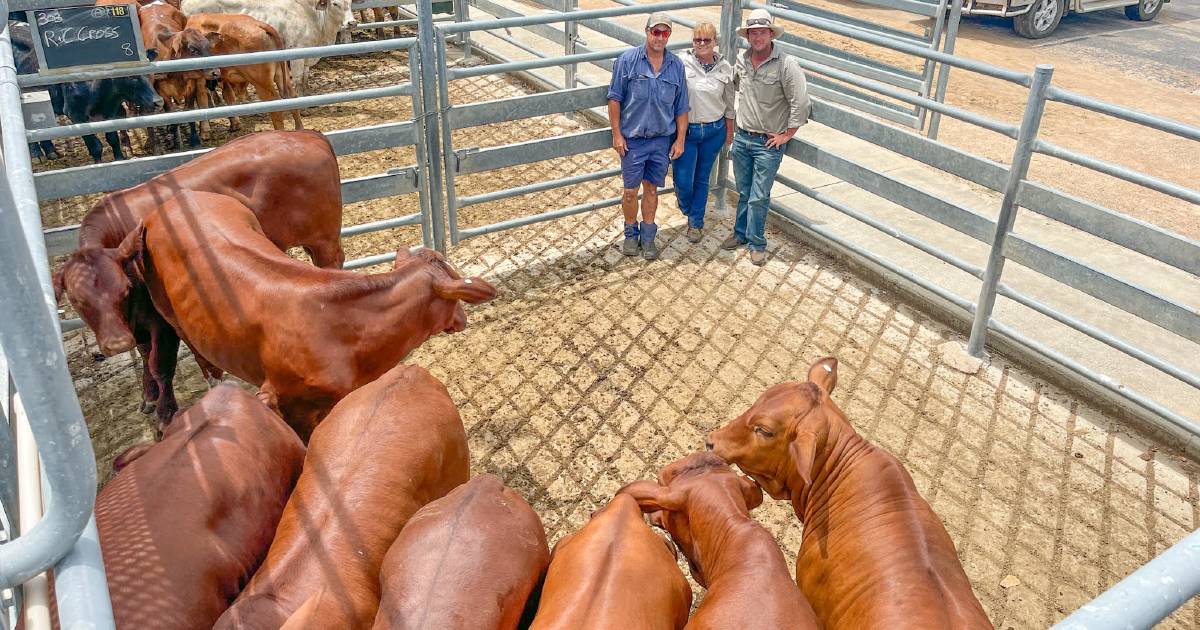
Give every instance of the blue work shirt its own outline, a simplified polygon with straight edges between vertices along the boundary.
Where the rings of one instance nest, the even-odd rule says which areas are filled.
[[[607,98],[621,104],[620,124],[622,135],[627,138],[647,138],[673,135],[676,131],[675,117],[689,111],[688,94],[685,69],[681,60],[670,51],[664,51],[664,58],[659,71],[656,75],[646,55],[646,46],[642,45],[627,51],[618,57],[614,65]]]

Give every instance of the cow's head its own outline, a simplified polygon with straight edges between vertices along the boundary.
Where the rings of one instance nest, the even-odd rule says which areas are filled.
[[[163,100],[154,89],[148,77],[144,76],[131,76],[110,79],[113,83],[113,88],[123,101],[129,104],[135,112],[142,114],[149,114],[158,112],[163,109]]]
[[[659,473],[657,482],[642,480],[627,485],[618,492],[631,495],[643,511],[651,514],[652,521],[668,530],[687,558],[694,578],[702,586],[707,586],[698,545],[693,527],[706,527],[712,524],[692,521],[688,514],[724,518],[733,511],[747,516],[749,511],[759,506],[763,500],[762,492],[753,481],[734,472],[723,459],[713,453],[701,452],[691,454],[664,467]]]
[[[158,34],[158,42],[156,48],[158,52],[158,61],[207,57],[213,54],[213,49],[220,38],[220,34],[215,32],[205,33],[197,29],[188,27],[177,32],[163,31]],[[207,68],[199,71],[205,80],[215,80],[220,78],[220,68]]]
[[[829,397],[837,382],[837,359],[826,356],[810,366],[807,382],[788,382],[769,387],[750,408],[724,426],[710,433],[706,440],[706,447],[750,476],[774,499],[794,499],[802,489],[811,483],[818,450],[825,444],[833,417],[841,414]]]
[[[422,248],[415,253],[403,248],[397,252],[394,270],[399,271],[428,273],[431,280],[432,297],[426,315],[430,331],[459,332],[466,328],[466,315],[461,303],[479,304],[496,298],[496,290],[491,284],[479,277],[462,278],[441,254],[433,250]]]
[[[112,356],[132,349],[136,342],[128,320],[128,299],[132,284],[129,265],[135,264],[135,258],[141,254],[142,231],[139,226],[118,248],[85,247],[77,250],[68,257],[62,268],[54,277],[55,296],[61,301],[63,294],[67,294],[71,304],[85,324],[95,332],[100,349],[105,355]]]

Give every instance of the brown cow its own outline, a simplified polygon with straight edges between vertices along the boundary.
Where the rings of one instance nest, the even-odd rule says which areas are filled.
[[[459,300],[477,304],[494,298],[496,289],[481,279],[462,279],[440,255],[427,249],[414,256],[406,248],[398,251],[394,271],[371,275],[312,267],[280,253],[263,234],[253,213],[234,198],[185,190],[143,220],[144,228],[131,235],[122,248],[136,263],[130,267],[149,288],[155,307],[192,347],[220,368],[261,387],[261,394],[305,440],[319,421],[339,399],[394,366],[414,348],[439,331],[456,332],[465,329],[466,317]]]
[[[110,356],[127,351],[137,344],[143,358],[144,412],[157,406],[160,426],[168,422],[177,407],[171,386],[179,341],[174,330],[156,313],[142,285],[131,285],[116,248],[150,211],[181,190],[199,190],[219,193],[239,200],[256,214],[266,235],[281,250],[301,245],[318,266],[341,268],[344,258],[340,242],[342,208],[340,178],[336,156],[324,135],[313,131],[269,131],[242,137],[136,186],[107,195],[88,212],[80,225],[80,248],[70,255],[55,277],[56,292],[61,300],[64,290],[83,321],[94,331],[101,350]],[[220,372],[202,362],[206,375],[216,378]]]
[[[144,45],[153,47],[146,52],[152,61],[162,61],[206,57],[211,54],[210,43],[202,32],[186,27],[187,17],[176,7],[159,0],[139,7],[138,12]],[[165,111],[170,112],[197,107],[206,108],[210,105],[206,82],[221,77],[218,69],[197,70],[152,75],[151,80],[155,89],[163,99]],[[203,120],[190,123],[189,145],[195,147],[201,146],[200,136],[208,134],[208,122]],[[171,125],[175,146],[181,146],[180,125]],[[157,152],[156,134],[150,133],[151,150]]]
[[[186,16],[176,7],[159,0],[141,6],[138,11],[143,43],[148,47],[147,56],[152,61],[162,61],[203,57],[210,55],[208,40],[198,30],[186,28]],[[150,79],[155,89],[163,99],[165,111],[170,112],[197,106],[207,108],[209,104],[205,81],[219,78],[219,70],[211,69],[150,75]],[[207,121],[200,121],[198,134],[196,122],[190,123],[189,143],[194,147],[200,146],[200,133],[207,133]],[[151,128],[148,145],[151,152],[159,153],[157,134]],[[175,146],[182,146],[179,124],[171,125]]]
[[[186,26],[204,33],[210,42],[212,55],[223,55],[285,49],[284,42],[275,28],[248,15],[216,13],[197,13],[188,16]],[[295,97],[288,61],[225,67],[221,69],[222,92],[226,104],[231,105],[248,98],[247,85],[253,85],[260,101]],[[270,114],[274,128],[281,131],[284,127],[282,113],[277,111]],[[295,128],[303,128],[299,110],[290,110]],[[240,130],[240,118],[233,115],[230,119],[230,131]]]
[[[382,599],[374,625],[375,630],[423,630],[427,628],[469,628],[473,630],[514,630],[519,622],[528,599],[549,563],[549,552],[542,523],[524,499],[493,475],[482,475],[419,510],[405,526],[384,559],[381,577]]]
[[[343,399],[313,434],[303,471],[285,510],[264,564],[232,607],[217,621],[216,629],[279,628],[295,612],[308,620],[291,628],[369,628],[380,604],[379,574],[385,555],[410,517],[424,505],[443,496],[469,479],[469,453],[462,421],[445,387],[422,367],[401,364]]]
[[[831,357],[818,360],[810,369],[807,382],[782,383],[769,388],[745,413],[709,435],[706,446],[753,478],[772,498],[789,500],[805,528],[797,560],[797,580],[821,620],[830,628],[992,628],[974,593],[944,526],[917,490],[908,472],[892,454],[860,437],[830,397],[837,380],[837,360]]]
[[[677,565],[674,546],[647,526],[635,500],[628,495],[618,495],[594,515],[581,530],[560,540],[553,551],[535,619],[529,630],[572,630],[601,629],[637,630],[674,630],[685,627],[692,599],[690,587]]]
[[[669,531],[688,559],[694,580],[709,590],[687,625],[687,629],[714,630],[739,627],[816,629],[820,627],[813,609],[792,580],[784,557],[772,535],[749,516],[749,511],[762,504],[762,492],[754,482],[737,474],[719,457],[710,453],[694,453],[668,465],[660,471],[657,482],[644,480],[630,483],[618,492],[635,498],[643,511],[649,512]]]
[[[135,447],[121,458],[126,465],[98,494],[95,512],[117,628],[208,629],[237,597],[266,554],[290,492],[301,471],[305,450],[297,436],[253,395],[228,382],[213,389],[174,421],[159,444]]]

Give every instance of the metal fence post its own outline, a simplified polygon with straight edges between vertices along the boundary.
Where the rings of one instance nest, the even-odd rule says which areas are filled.
[[[938,5],[937,14],[934,25],[930,34],[930,48],[937,51],[942,45],[942,38],[947,19],[947,0],[940,0]],[[937,63],[932,59],[927,58],[924,64],[920,95],[926,97],[930,97],[930,93],[933,88],[934,74]],[[926,117],[929,113],[929,109],[918,106],[918,129],[924,129]]]
[[[470,21],[469,12],[470,3],[466,0],[454,0],[454,22],[459,23],[466,21]],[[470,31],[463,31],[457,35],[456,42],[463,47],[463,56],[466,57],[470,56],[471,36]]]
[[[569,56],[575,54],[578,35],[578,26],[576,22],[564,22],[564,54]],[[576,63],[570,63],[564,67],[564,89],[572,89],[576,87],[577,83],[577,69],[578,67]],[[563,0],[563,5],[562,10],[565,12],[574,12],[577,8],[577,0]]]
[[[961,17],[962,1],[956,0],[951,3],[950,14],[945,44],[943,50],[947,54],[953,54]],[[951,69],[949,65],[942,63],[940,66],[934,100],[944,103]],[[930,113],[929,125],[927,135],[931,139],[937,139],[941,117],[940,111]]]
[[[416,47],[409,49],[410,80],[414,89],[411,97],[413,112],[413,120],[416,126],[414,136],[415,159],[418,166],[418,194],[421,217],[422,244],[426,247],[434,247],[432,231],[432,188],[439,183],[432,179],[428,163],[429,151],[425,144],[427,139],[426,131],[427,121],[424,115],[423,98],[424,85],[421,78],[420,56]]]
[[[451,120],[448,112],[450,108],[448,70],[445,38],[439,37],[435,40],[437,69],[440,133],[442,140],[442,155],[444,170],[445,199],[449,224],[451,246],[457,246],[460,241],[457,212],[457,197],[455,183],[455,174],[457,170],[457,158],[454,152]]]
[[[1034,73],[1027,102],[1006,184],[987,265],[984,275],[967,349],[968,354],[981,358],[986,341],[986,334],[996,296],[996,289],[1003,270],[1005,259],[1003,251],[1007,237],[1013,226],[1017,210],[1016,197],[1028,170],[1046,101],[1046,91],[1050,83],[1054,67],[1039,64]]]
[[[55,317],[47,310],[43,286],[33,280],[39,276],[12,201],[7,180],[0,184],[0,270],[0,295],[4,296],[6,316],[0,320],[0,343],[5,349],[10,369],[25,408],[42,457],[46,478],[54,494],[43,517],[29,532],[0,547],[0,587],[14,586],[39,574],[70,551],[91,516],[94,503],[96,476],[94,455],[69,373]],[[15,85],[0,87],[6,95],[15,95]]]
[[[720,52],[728,60],[730,64],[736,66],[738,52],[738,37],[735,31],[741,21],[742,0],[722,0],[721,6],[720,31]],[[716,172],[716,189],[717,193],[716,210],[724,210],[726,206],[730,160],[729,149],[723,147],[719,154]]]
[[[442,180],[441,161],[437,159],[441,144],[439,137],[436,88],[438,78],[434,40],[442,35],[435,30],[431,2],[418,2],[418,44],[416,48],[421,77],[420,88],[422,111],[420,125],[424,128],[426,157],[425,165],[429,183],[430,221],[434,249],[442,253],[446,252],[445,233],[445,221],[441,185]]]

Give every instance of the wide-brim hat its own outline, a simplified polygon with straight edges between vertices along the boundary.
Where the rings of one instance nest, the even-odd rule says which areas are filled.
[[[749,14],[744,25],[737,28],[736,31],[739,36],[746,37],[747,33],[750,28],[770,28],[776,38],[784,33],[784,28],[774,23],[774,16],[764,9],[754,9]]]

